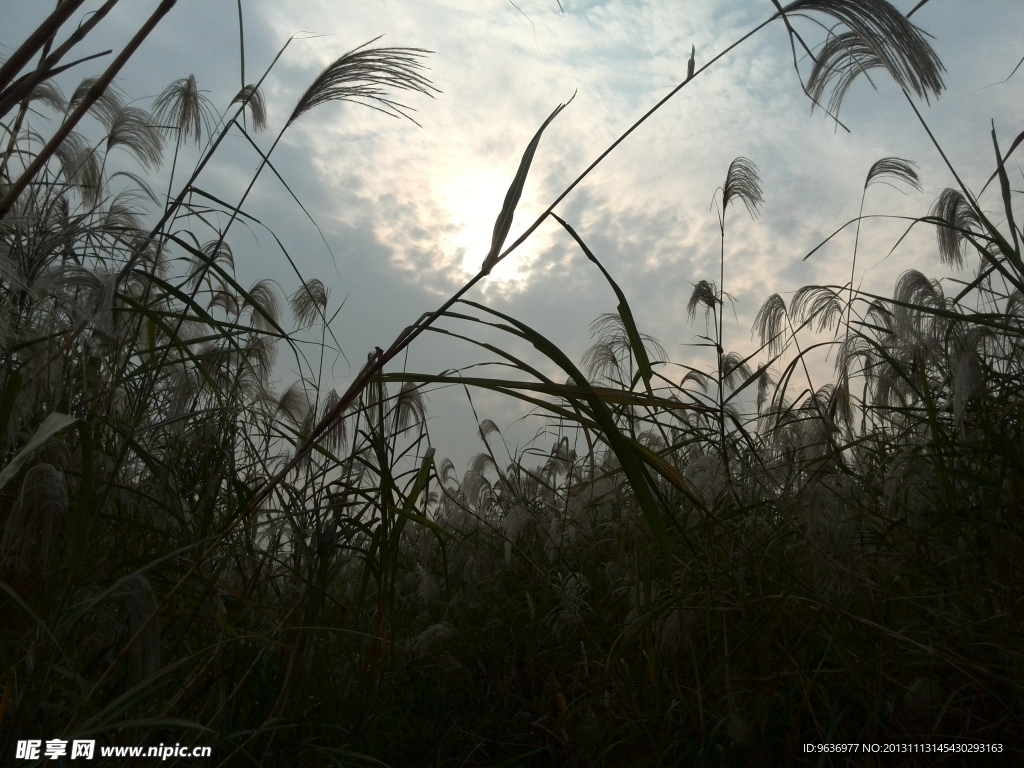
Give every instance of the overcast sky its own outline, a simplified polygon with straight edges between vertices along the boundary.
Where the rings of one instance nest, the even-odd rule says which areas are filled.
[[[387,347],[398,332],[475,275],[489,247],[493,223],[526,145],[553,107],[578,94],[544,134],[509,237],[510,243],[610,142],[684,78],[691,44],[699,67],[773,12],[770,0],[710,0],[705,2],[564,0],[507,0],[379,0],[371,2],[245,0],[245,80],[256,81],[291,35],[302,32],[277,63],[266,83],[272,139],[309,83],[333,58],[382,34],[378,45],[429,48],[430,77],[442,94],[404,97],[422,127],[351,104],[327,104],[301,117],[274,153],[274,162],[323,230],[331,250],[272,175],[264,175],[245,207],[278,235],[307,278],[319,277],[330,287],[332,308],[345,302],[334,328],[350,363],[338,360],[333,373],[340,390],[375,346]],[[640,329],[658,338],[674,360],[710,369],[712,357],[692,345],[705,327],[688,321],[685,307],[695,281],[718,279],[719,233],[714,197],[733,158],[748,156],[760,170],[765,201],[757,221],[732,208],[727,223],[725,290],[737,300],[726,324],[726,349],[751,352],[750,324],[761,302],[774,291],[787,297],[807,283],[843,283],[848,279],[853,230],[803,262],[808,251],[857,213],[865,173],[879,157],[897,156],[917,161],[925,193],[905,195],[884,186],[871,187],[865,212],[920,216],[953,179],[898,89],[883,75],[856,82],[839,113],[850,134],[810,107],[799,87],[784,27],[775,22],[694,80],[610,156],[559,208],[629,296]],[[1005,149],[1024,126],[1023,70],[1003,84],[1021,58],[1024,5],[1020,0],[932,0],[914,16],[945,65],[946,92],[923,113],[966,184],[978,191],[992,170],[991,120]],[[469,297],[530,323],[578,360],[590,342],[587,325],[601,313],[616,311],[613,291],[565,233],[549,220]],[[233,0],[181,0],[119,78],[119,86],[134,98],[152,97],[173,79],[194,74],[221,110],[240,83],[237,6]],[[898,275],[908,267],[941,277],[932,231],[920,228],[888,256],[906,224],[872,220],[862,229],[858,276],[866,289],[889,294]],[[232,238],[241,281],[271,276],[289,293],[298,283],[271,237],[239,228]],[[440,452],[462,465],[476,449],[463,418],[465,394],[431,396],[431,429]],[[199,184],[223,198],[236,200],[259,160],[236,140]],[[119,6],[85,45],[84,54],[123,43],[157,3],[132,0]],[[481,359],[477,351],[427,338],[416,343],[408,368],[429,373]],[[52,7],[48,2],[2,1],[4,54]],[[518,405],[476,393],[477,411],[503,427],[523,414]],[[802,31],[810,43],[821,43],[824,31],[807,24]],[[998,196],[990,190],[982,201],[998,215]],[[100,69],[85,64],[71,81]],[[1019,189],[1020,172],[1014,161],[1010,175]],[[896,0],[905,12],[917,2]]]

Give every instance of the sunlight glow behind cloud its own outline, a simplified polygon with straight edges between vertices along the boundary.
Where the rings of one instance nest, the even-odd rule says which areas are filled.
[[[546,116],[576,91],[578,96],[543,135],[507,245],[618,135],[684,77],[691,43],[696,46],[698,67],[775,11],[770,1],[726,0],[696,3],[563,0],[564,15],[553,0],[471,2],[452,0],[339,3],[327,0],[253,1],[245,4],[247,79],[256,79],[288,37],[303,29],[327,36],[293,41],[265,84],[272,125],[280,126],[306,86],[335,57],[382,34],[378,45],[430,48],[430,77],[442,91],[435,99],[404,97],[422,128],[352,104],[329,104],[303,116],[287,133],[276,164],[321,227],[336,258],[332,259],[317,232],[271,177],[262,178],[247,206],[296,253],[304,277],[323,279],[345,303],[337,332],[350,360],[359,360],[475,275],[489,247],[493,223],[528,142]],[[627,294],[642,330],[660,339],[676,361],[707,368],[707,350],[691,347],[704,325],[687,321],[685,306],[694,282],[718,279],[719,239],[713,197],[733,157],[748,156],[760,169],[766,204],[754,222],[740,209],[730,212],[726,240],[726,290],[738,300],[725,326],[726,348],[751,351],[750,322],[764,298],[776,291],[787,297],[804,284],[847,282],[853,233],[848,228],[806,262],[801,259],[857,212],[864,175],[875,160],[892,155],[917,161],[925,191],[920,196],[873,188],[865,206],[868,214],[922,215],[953,178],[896,87],[883,75],[855,82],[841,113],[852,134],[837,128],[801,94],[783,26],[774,23],[693,81],[600,165],[557,209],[578,231]],[[1017,36],[1024,8],[1017,0],[971,4],[929,3],[916,15],[946,66],[948,92],[923,112],[969,186],[979,190],[992,169],[991,118],[1006,148],[1024,122],[1023,73],[1001,85],[1021,56]],[[607,284],[554,222],[547,222],[470,297],[527,320],[578,361],[589,343],[588,322],[617,303]],[[237,21],[232,7],[184,0],[122,86],[134,96],[151,95],[190,71],[223,102],[238,88]],[[886,295],[900,273],[911,267],[941,277],[932,232],[919,227],[890,255],[906,224],[874,218],[862,226],[857,278],[868,289]],[[241,274],[272,277],[288,288],[296,281],[270,244],[262,241],[236,258]],[[410,365],[430,373],[468,363],[478,350],[439,352],[426,339],[412,353]],[[230,200],[259,160],[239,145],[238,164],[206,182]],[[824,32],[808,27],[809,42],[820,43]],[[982,204],[999,208],[991,186]]]
[[[365,222],[390,252],[393,274],[440,300],[476,272],[489,246],[493,223],[524,148],[544,117],[576,89],[577,97],[544,134],[507,244],[624,129],[682,79],[691,43],[701,65],[775,10],[769,3],[567,2],[562,16],[554,3],[537,0],[513,8],[510,3],[390,3],[342,10],[323,4],[322,26],[333,25],[354,42],[386,31],[385,43],[432,48],[432,76],[443,92],[432,102],[416,102],[422,132],[349,109],[318,117],[316,149],[339,159],[320,161],[371,166],[374,172],[362,174]],[[710,364],[709,354],[697,346],[704,324],[686,320],[685,305],[694,282],[718,279],[719,238],[713,198],[733,157],[747,155],[760,169],[766,203],[756,221],[737,208],[727,221],[725,289],[737,300],[726,321],[726,349],[751,351],[750,322],[762,301],[773,291],[787,296],[809,282],[842,284],[848,280],[852,229],[843,232],[806,262],[804,256],[855,214],[865,172],[879,157],[894,155],[918,161],[926,193],[908,197],[892,190],[871,190],[865,212],[920,216],[952,178],[894,85],[882,75],[855,84],[841,113],[852,134],[839,130],[801,94],[784,29],[773,24],[710,69],[641,127],[558,207],[624,289],[642,329],[661,339],[674,359],[702,368]],[[1024,16],[1020,6],[1005,2],[973,7],[970,26],[955,9],[927,6],[914,20],[932,34],[948,70],[948,92],[927,111],[951,142],[970,183],[979,185],[991,161],[987,119],[994,117],[1008,138],[1021,125],[1020,79],[979,92],[980,87],[1005,78],[1019,57],[1004,19]],[[475,298],[529,321],[578,360],[590,341],[584,329],[592,318],[615,307],[614,295],[565,234],[548,221],[478,289]],[[900,273],[911,267],[939,276],[933,234],[919,227],[889,256],[905,225],[871,218],[862,228],[857,281],[877,293],[887,294]],[[338,42],[324,38],[316,47],[319,66],[337,53]],[[968,55],[973,38],[985,41],[987,64]],[[278,14],[273,22],[279,36],[293,29],[295,19]],[[822,380],[831,375],[831,362],[820,360]],[[310,62],[301,81],[316,73]],[[296,61],[314,57],[305,48]]]

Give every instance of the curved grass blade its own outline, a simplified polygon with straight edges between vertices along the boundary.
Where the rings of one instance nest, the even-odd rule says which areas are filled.
[[[481,268],[481,273],[486,276],[498,262],[501,249],[510,229],[516,207],[521,197],[529,170],[544,130],[555,118],[575,97],[575,92],[570,99],[556,108],[540,127],[525,151],[516,175],[506,194],[503,206],[495,222],[492,238],[491,248]]]
[[[555,363],[577,383],[589,392],[585,399],[589,403],[595,420],[605,440],[618,459],[648,525],[664,564],[668,569],[671,563],[665,520],[652,488],[652,480],[645,468],[645,462],[627,436],[623,434],[608,406],[589,384],[585,376],[560,348],[538,332],[510,316],[472,301],[464,300],[465,304],[500,318],[512,326],[539,351]]]
[[[1020,263],[1020,248],[1016,225],[1014,219],[1011,197],[1011,188],[1003,159],[1002,161],[993,119],[991,134],[995,152],[997,168],[1006,219],[1007,224],[1013,239],[1013,245],[1018,257],[1016,262]]]
[[[30,456],[51,437],[79,420],[78,417],[60,413],[52,412],[46,417],[23,448],[0,473],[0,490],[13,479]]]
[[[564,220],[552,211],[551,216],[560,223],[579,245],[588,259],[598,267],[615,293],[619,302],[617,309],[630,342],[640,375],[643,379],[648,393],[652,395],[651,384],[653,373],[651,364],[625,295],[611,276],[583,241],[576,231]]]

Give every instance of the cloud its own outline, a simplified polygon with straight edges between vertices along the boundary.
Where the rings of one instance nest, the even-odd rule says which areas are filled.
[[[343,308],[336,324],[339,341],[356,369],[373,346],[386,346],[402,328],[438,305],[475,274],[489,247],[493,223],[528,141],[553,108],[576,92],[576,99],[545,132],[507,242],[511,243],[621,133],[684,78],[691,44],[699,68],[773,12],[771,3],[563,2],[564,15],[553,0],[489,3],[405,0],[343,5],[327,0],[259,1],[245,5],[246,78],[259,78],[288,38],[301,30],[323,36],[292,41],[265,83],[272,126],[281,126],[303,90],[333,58],[382,34],[378,45],[430,48],[430,76],[443,93],[403,98],[423,128],[352,104],[329,104],[311,111],[290,128],[274,156],[275,165],[322,229],[331,250],[273,175],[264,173],[245,208],[278,236],[304,276],[324,279]],[[884,76],[855,83],[841,112],[852,133],[840,130],[802,96],[785,30],[776,23],[752,37],[691,82],[605,159],[558,207],[628,295],[641,329],[659,338],[678,361],[710,365],[708,351],[691,346],[705,328],[686,319],[685,306],[694,282],[719,279],[721,244],[713,199],[733,158],[746,155],[760,168],[766,203],[755,221],[739,208],[728,214],[725,248],[725,289],[738,300],[726,323],[726,348],[751,351],[750,324],[763,299],[776,291],[787,297],[804,284],[848,281],[855,228],[847,228],[805,262],[803,257],[858,212],[864,176],[873,161],[890,154],[918,161],[925,193],[907,196],[879,187],[868,191],[865,213],[920,216],[953,177],[900,93]],[[1005,149],[1022,124],[1021,73],[1002,85],[1020,56],[1011,20],[1023,20],[1016,0],[973,4],[968,19],[959,7],[927,4],[916,16],[946,65],[948,92],[922,112],[966,184],[979,190],[992,169],[991,118]],[[594,316],[615,309],[615,297],[599,273],[555,222],[549,220],[470,297],[526,321],[578,360],[591,341],[586,328]],[[193,71],[222,106],[239,87],[237,19],[232,5],[182,2],[125,73],[122,86],[133,95],[156,94],[171,80]],[[884,295],[907,267],[940,276],[931,232],[919,227],[890,255],[908,222],[870,218],[861,227],[856,280]],[[239,270],[253,277],[272,276],[290,290],[297,280],[274,241],[256,228],[252,236],[239,229]],[[259,159],[234,138],[200,182],[225,199],[237,199]],[[480,350],[427,335],[412,350],[409,364],[431,373],[480,360]],[[105,31],[114,47],[137,27],[143,11],[118,7]],[[503,424],[523,410],[480,393],[477,410]],[[31,15],[22,8],[9,28],[14,36]],[[983,202],[997,212],[999,200],[990,187]],[[807,41],[821,41],[823,30],[807,26]],[[440,447],[462,459],[471,447]],[[526,345],[515,344],[515,353],[537,357]],[[351,374],[340,364],[338,385]]]
[[[576,100],[545,132],[508,243],[635,119],[680,82],[691,43],[701,65],[771,12],[736,3],[693,4],[565,3],[565,16],[545,2],[471,8],[454,3],[389,4],[348,13],[336,25],[356,41],[386,31],[384,42],[432,48],[432,77],[444,92],[433,102],[417,101],[422,132],[348,108],[321,117],[302,137],[337,195],[359,188],[359,209],[385,250],[391,283],[407,282],[439,301],[473,275],[489,245],[490,229],[527,142],[552,108],[576,90]],[[895,86],[876,76],[877,94],[864,82],[852,88],[842,115],[852,134],[838,129],[801,94],[787,38],[779,26],[749,40],[680,92],[585,179],[558,207],[624,289],[642,328],[661,339],[677,359],[710,365],[708,351],[693,347],[704,328],[686,319],[685,305],[694,282],[718,279],[721,248],[713,196],[734,156],[749,156],[761,169],[766,205],[753,222],[738,208],[727,221],[725,287],[738,300],[726,323],[726,348],[751,350],[749,325],[762,300],[775,291],[786,295],[811,282],[842,284],[848,280],[854,229],[849,228],[805,262],[803,257],[857,212],[865,172],[881,156],[896,155],[918,160],[928,193],[906,198],[889,190],[871,190],[865,211],[920,216],[950,178]],[[590,341],[585,327],[601,312],[614,311],[614,296],[599,274],[554,222],[547,222],[473,294],[488,305],[526,320],[578,359]],[[888,291],[900,272],[913,265],[935,272],[929,237],[915,234],[888,256],[904,225],[872,219],[862,225],[857,278],[881,294]],[[1008,108],[997,92],[968,93],[987,77],[976,61],[959,71],[959,50],[939,47],[950,69],[950,93],[928,111],[951,130],[954,145],[967,147],[983,137],[966,110],[967,103],[1019,125],[1019,108]],[[915,19],[948,39],[958,22],[937,13]],[[311,46],[322,66],[340,46],[327,37]],[[983,167],[986,157],[973,150],[960,158],[968,167]],[[282,14],[271,19],[281,35],[294,22]],[[480,395],[483,405],[522,411]],[[323,3],[323,23],[329,23],[333,8]],[[1010,45],[1003,68],[1013,65]]]

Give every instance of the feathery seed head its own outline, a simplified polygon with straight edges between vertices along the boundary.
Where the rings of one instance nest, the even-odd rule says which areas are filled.
[[[429,605],[434,605],[440,600],[441,592],[438,583],[431,572],[425,568],[422,564],[418,564],[415,568],[414,572],[418,579],[417,584],[417,594],[424,604]]]
[[[276,411],[294,425],[301,425],[305,420],[311,408],[310,397],[303,381],[299,380],[294,382],[277,398]]]
[[[620,315],[616,313],[604,313],[590,323],[590,335],[598,340],[585,352],[582,361],[589,378],[601,376],[613,382],[620,381],[625,378],[623,366],[627,363],[632,353],[632,341]],[[646,351],[663,360],[667,355],[661,344],[649,334],[640,334],[640,340]]]
[[[723,384],[730,388],[735,388],[751,377],[752,373],[749,366],[746,362],[741,354],[736,352],[729,352],[723,356],[722,362],[723,380]]]
[[[162,159],[163,145],[163,137],[149,112],[135,107],[123,106],[113,117],[108,127],[108,135],[106,145],[108,151],[118,146],[122,146],[134,155],[138,161],[151,170],[159,167]]]
[[[846,27],[847,31],[831,34],[817,54],[807,85],[807,91],[815,104],[819,103],[826,89],[832,86],[828,109],[833,115],[837,115],[846,93],[857,76],[875,68],[884,68],[901,88],[912,91],[928,102],[933,94],[937,98],[945,87],[942,79],[943,65],[919,29],[886,0],[795,0],[781,10],[784,15],[797,16],[819,13],[830,17]]]
[[[335,419],[321,438],[323,445],[329,450],[336,454],[341,452],[346,442],[347,434],[347,421],[344,414]],[[331,389],[324,398],[319,419],[321,422],[340,402],[340,397],[336,390]]]
[[[941,263],[962,268],[966,247],[971,243],[970,236],[982,230],[981,222],[976,212],[960,191],[948,188],[942,192],[929,211],[929,215],[936,220],[936,235]]]
[[[113,595],[122,599],[129,616],[129,636],[134,637],[141,628],[142,632],[130,648],[132,676],[133,683],[139,683],[155,675],[160,666],[160,630],[158,620],[149,618],[159,609],[147,577],[141,574],[134,574],[123,582]]]
[[[253,326],[265,330],[271,330],[278,326],[280,321],[280,301],[277,284],[268,278],[255,282],[246,294],[242,295],[243,304],[251,309],[251,321]]]
[[[843,306],[840,296],[830,288],[824,286],[811,285],[802,287],[795,293],[789,308],[793,318],[800,323],[810,320],[816,332],[822,332],[826,329],[832,329],[842,316]]]
[[[252,127],[255,132],[261,132],[267,128],[267,116],[265,100],[263,93],[258,86],[251,84],[243,87],[233,99],[231,104],[242,103],[249,111],[249,115],[252,121]]]
[[[241,304],[236,294],[229,289],[222,287],[211,289],[209,301],[207,303],[208,309],[212,310],[218,308],[222,310],[230,317],[234,317],[238,315],[241,309]]]
[[[937,280],[929,279],[918,270],[907,270],[898,277],[894,292],[894,299],[899,303],[893,309],[894,327],[900,339],[918,347],[931,344],[937,346],[942,344],[942,323],[934,314],[923,310],[945,310],[946,300],[941,285]]]
[[[426,419],[426,404],[421,386],[411,382],[404,382],[395,401],[396,417],[396,425],[399,431],[404,431],[415,424],[422,424]]]
[[[221,238],[207,242],[200,247],[199,254],[191,254],[193,265],[188,278],[188,285],[193,286],[211,271],[213,264],[224,263],[233,273],[234,267],[233,253],[229,244]]]
[[[507,540],[513,544],[518,541],[519,537],[536,523],[535,518],[529,509],[524,504],[515,504],[506,513],[502,523],[503,531]]]
[[[300,328],[306,328],[312,325],[318,317],[322,317],[327,305],[328,291],[320,279],[312,279],[304,282],[292,295],[289,299],[289,304],[296,322]]]
[[[153,106],[153,114],[164,130],[177,130],[179,137],[185,141],[191,140],[197,143],[201,140],[204,129],[208,132],[212,121],[213,107],[209,100],[198,87],[195,76],[191,74],[186,78],[177,80],[168,85],[155,100]]]
[[[758,371],[758,385],[756,399],[756,406],[759,413],[763,410],[764,405],[767,401],[769,392],[776,384],[776,380],[769,366],[759,366]]]
[[[333,101],[348,101],[360,104],[396,117],[404,117],[417,124],[408,113],[411,108],[394,100],[390,91],[411,91],[431,96],[439,92],[422,73],[425,68],[421,60],[432,51],[414,48],[367,48],[376,38],[345,54],[330,65],[318,76],[302,96],[288,120],[287,126],[314,107]]]
[[[428,655],[435,649],[457,636],[458,632],[453,625],[447,622],[441,622],[428,627],[419,634],[410,644],[410,650],[415,659],[420,659]]]
[[[894,182],[900,182],[913,188],[919,192],[923,191],[916,169],[916,163],[896,157],[885,157],[875,162],[870,169],[865,180],[864,189],[875,183],[883,183],[898,189]]]
[[[56,148],[55,154],[61,165],[63,173],[69,184],[76,188],[87,208],[92,209],[99,204],[102,183],[100,162],[95,150],[87,144],[84,138],[73,130]]]
[[[685,374],[680,383],[680,388],[684,388],[689,381],[695,383],[702,392],[706,392],[713,381],[710,376],[696,369],[691,369]]]
[[[44,573],[52,569],[62,539],[68,512],[68,499],[63,473],[52,465],[44,463],[31,467],[25,474],[19,495],[5,523],[0,544],[0,562],[10,564],[15,572],[27,573],[33,570]]]
[[[723,188],[723,199],[722,212],[723,220],[728,206],[733,200],[740,200],[744,204],[752,218],[756,218],[760,205],[764,202],[760,185],[760,179],[756,165],[750,160],[744,157],[738,157],[732,161],[728,170],[725,184]]]
[[[1006,311],[1007,315],[1013,315],[1019,318],[1024,316],[1024,293],[1017,289],[1014,289],[1009,296],[1006,306]]]
[[[124,104],[124,98],[119,90],[113,84],[108,86],[88,110],[110,131]],[[83,79],[68,102],[65,115],[69,115],[83,101],[90,90],[97,83],[98,77],[90,77]]]
[[[757,333],[762,345],[767,345],[770,354],[774,356],[782,353],[785,339],[782,334],[783,324],[786,317],[786,304],[778,293],[771,295],[765,300],[754,319],[752,334]]]
[[[488,438],[492,433],[500,436],[500,430],[492,419],[483,419],[478,426],[478,432],[480,437],[486,445]]]
[[[695,317],[695,313],[698,306],[703,305],[705,308],[705,316],[712,311],[718,302],[716,286],[711,282],[704,280],[700,280],[694,287],[687,305],[687,314],[691,322]]]
[[[559,573],[559,582],[554,586],[565,609],[577,614],[588,607],[584,598],[590,587],[590,583],[585,575],[573,571],[563,576]]]
[[[59,86],[51,80],[45,80],[34,87],[29,97],[30,102],[38,102],[44,104],[56,112],[64,112],[67,108],[67,102]]]

